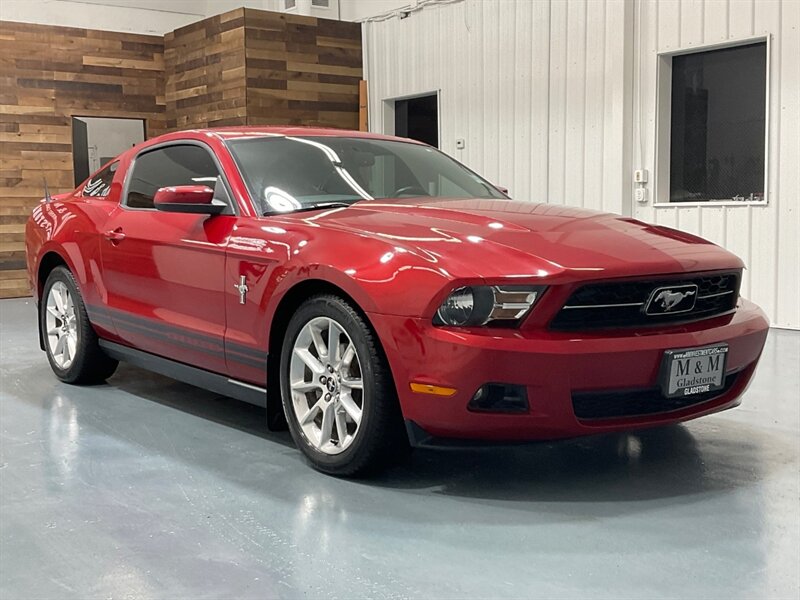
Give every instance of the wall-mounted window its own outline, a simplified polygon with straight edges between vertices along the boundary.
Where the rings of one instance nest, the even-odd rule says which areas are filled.
[[[311,6],[314,8],[330,8],[330,0],[311,0]],[[296,9],[297,5],[297,0],[284,0],[284,9],[288,11]]]
[[[695,202],[763,202],[766,197],[767,54],[767,42],[750,43],[661,57],[660,85],[658,186],[657,197],[659,202],[680,203]]]

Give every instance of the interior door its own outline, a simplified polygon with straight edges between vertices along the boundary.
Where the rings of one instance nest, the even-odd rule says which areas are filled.
[[[226,373],[224,349],[225,311],[224,283],[225,269],[225,249],[236,219],[233,214],[213,216],[162,212],[154,208],[153,197],[158,189],[166,186],[201,184],[216,186],[218,196],[230,204],[217,164],[208,148],[202,145],[181,143],[146,151],[136,157],[127,179],[121,204],[109,218],[102,243],[102,256],[110,315],[122,340],[133,347],[215,372]]]
[[[74,183],[76,187],[82,182],[89,177],[90,169],[88,151],[88,137],[87,126],[85,122],[73,116],[72,122],[73,158]]]

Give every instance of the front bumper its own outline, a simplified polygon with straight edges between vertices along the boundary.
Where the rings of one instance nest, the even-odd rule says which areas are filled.
[[[434,327],[428,320],[373,314],[368,315],[383,343],[394,377],[404,417],[430,436],[468,440],[513,441],[556,439],[679,422],[736,406],[752,377],[768,333],[768,319],[757,306],[742,299],[734,314],[678,326],[644,330],[619,330],[585,333],[538,330],[463,329]],[[609,391],[627,392],[655,388],[664,350],[707,345],[727,341],[729,350],[726,373],[738,373],[733,384],[718,396],[683,408],[650,414],[586,420],[577,418],[573,409],[573,394]],[[469,411],[467,405],[479,387],[491,382],[521,385],[526,388],[530,409],[525,414],[502,414]],[[457,392],[448,397],[412,392],[409,386],[412,382],[455,388]]]

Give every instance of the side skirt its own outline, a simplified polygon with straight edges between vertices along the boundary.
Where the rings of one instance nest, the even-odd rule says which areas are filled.
[[[267,407],[266,389],[247,383],[155,355],[101,339],[99,343],[100,347],[111,357],[192,385],[199,387],[252,404],[263,407]]]

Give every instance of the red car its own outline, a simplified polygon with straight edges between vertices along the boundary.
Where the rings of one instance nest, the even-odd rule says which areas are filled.
[[[365,133],[321,129],[250,127],[173,133],[148,141],[120,155],[72,192],[45,199],[35,209],[26,229],[28,270],[39,313],[40,342],[58,379],[72,384],[105,380],[121,359],[224,394],[266,406],[270,427],[281,427],[284,417],[297,445],[315,467],[331,474],[352,475],[381,467],[410,446],[462,441],[514,441],[562,438],[678,422],[733,407],[750,382],[766,338],[769,323],[759,308],[738,296],[743,264],[736,256],[696,236],[610,214],[511,200],[495,186],[434,148],[413,141]]]

